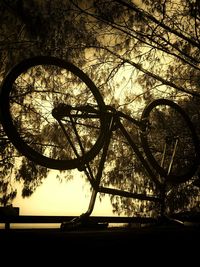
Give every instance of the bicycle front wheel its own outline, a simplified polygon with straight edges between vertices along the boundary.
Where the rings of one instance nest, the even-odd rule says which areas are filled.
[[[1,121],[4,129],[9,138],[16,148],[25,156],[36,163],[48,168],[57,169],[67,169],[80,168],[80,165],[86,164],[95,157],[101,148],[105,131],[105,116],[103,116],[105,108],[105,104],[99,91],[89,77],[82,71],[71,63],[65,61],[54,57],[42,56],[27,59],[13,67],[4,80],[1,88],[0,97],[0,107]],[[61,116],[60,121],[62,120],[62,128],[51,112],[61,105],[65,105],[74,109],[73,117]],[[86,112],[75,109],[86,106],[90,106],[90,110],[95,110],[95,116],[87,116]]]
[[[177,104],[172,101],[165,99],[157,99],[149,104],[144,110],[142,114],[142,119],[144,128],[141,132],[141,139],[146,156],[150,163],[166,181],[172,184],[177,184],[182,183],[190,179],[196,172],[199,162],[199,141],[194,127],[187,113]]]

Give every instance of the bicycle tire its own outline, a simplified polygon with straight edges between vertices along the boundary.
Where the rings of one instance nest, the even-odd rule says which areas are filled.
[[[73,64],[64,60],[55,57],[45,56],[38,56],[26,59],[14,66],[6,76],[2,84],[0,94],[0,116],[3,128],[9,139],[20,153],[36,163],[48,168],[61,170],[79,168],[93,159],[98,153],[102,147],[106,126],[104,113],[105,105],[102,97],[98,89],[88,76],[80,69]],[[97,108],[99,113],[99,117],[92,121],[92,125],[83,125],[76,123],[80,129],[79,132],[84,135],[85,151],[78,158],[70,149],[69,144],[65,144],[64,134],[60,129],[58,124],[53,117],[51,111],[60,101],[61,103],[70,102],[70,104],[85,105],[91,104]],[[65,122],[67,128],[68,126],[69,122]],[[72,134],[70,130],[67,131]]]
[[[141,118],[144,123],[144,127],[141,132],[141,140],[147,159],[155,170],[164,178],[164,182],[172,184],[179,184],[188,181],[195,173],[199,164],[199,140],[195,128],[188,115],[179,105],[172,101],[167,99],[158,99],[153,101],[144,108]],[[175,154],[173,158],[173,150]],[[165,153],[165,158],[163,157]]]

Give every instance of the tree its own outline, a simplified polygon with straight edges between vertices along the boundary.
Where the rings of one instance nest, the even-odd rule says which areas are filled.
[[[112,104],[117,108],[135,117],[139,117],[144,106],[152,100],[158,97],[167,97],[187,107],[192,117],[196,117],[195,123],[199,126],[199,110],[192,108],[194,103],[199,103],[199,53],[200,41],[199,32],[200,8],[197,1],[178,1],[158,0],[154,1],[100,0],[83,1],[79,0],[63,1],[42,1],[32,0],[28,2],[21,0],[10,1],[4,0],[0,5],[2,28],[0,52],[3,64],[1,68],[1,77],[3,78],[8,69],[23,58],[38,54],[54,55],[72,61],[87,73],[100,90],[107,104]],[[124,180],[127,176],[127,186],[137,191],[147,187],[152,191],[154,187],[143,172],[141,166],[121,139],[116,131],[115,140],[109,152],[109,165],[114,168],[105,168],[103,183],[107,185],[125,186]],[[47,174],[48,170],[30,163],[26,159],[20,160],[20,168],[16,168],[16,179],[24,178],[25,184],[24,195],[29,195]],[[1,135],[1,142],[5,148],[2,152],[2,176],[5,177],[5,159],[11,166],[16,166],[17,151],[13,152],[11,157],[7,157],[9,146],[14,151],[2,130]],[[114,197],[112,200],[115,211],[120,213],[123,209],[129,214],[136,212],[126,201]],[[147,208],[140,203],[137,211],[143,211]],[[135,133],[134,129],[129,128],[131,132]],[[128,164],[124,165],[124,158]],[[148,210],[152,210],[150,204]]]
[[[125,73],[125,69],[130,70],[126,72],[126,86],[130,85],[128,92],[123,100],[124,105],[130,104],[129,109],[134,98],[139,99],[139,92],[134,92],[133,89],[138,88],[137,83],[142,86],[142,103],[147,103],[153,99],[160,96],[170,98],[185,106],[184,102],[188,103],[190,107],[199,100],[199,84],[197,83],[199,72],[199,4],[194,1],[141,1],[137,4],[132,1],[95,1],[93,6],[89,4],[86,8],[80,5],[75,1],[72,1],[81,14],[84,13],[101,28],[95,27],[98,38],[99,44],[92,47],[105,53],[106,62],[99,61],[110,65],[110,72],[107,73],[105,86],[112,85],[115,90],[121,91],[123,87],[123,79],[119,81],[117,73]],[[190,108],[191,117],[195,116],[199,118],[198,109],[192,109],[194,113],[192,113]],[[117,105],[123,107],[122,103],[116,101]],[[199,119],[196,119],[196,127],[198,127]],[[103,88],[102,83],[98,87]],[[103,25],[103,32],[100,30]]]
[[[11,67],[20,61],[25,58],[40,54],[44,55],[55,55],[58,57],[66,57],[64,59],[77,58],[77,53],[76,49],[72,50],[73,44],[78,38],[81,38],[81,33],[76,20],[73,20],[73,13],[69,7],[69,0],[62,3],[59,1],[54,2],[48,1],[41,3],[41,1],[29,1],[29,2],[18,0],[12,1],[6,0],[1,2],[0,6],[1,20],[1,32],[0,55],[2,64],[0,74],[1,82]],[[14,180],[23,181],[24,187],[22,193],[24,197],[29,195],[41,184],[41,180],[46,177],[49,171],[41,166],[36,166],[25,158],[21,159],[20,155],[14,148],[6,136],[2,128],[1,129],[1,185],[2,198],[0,202],[5,205],[16,196],[16,190],[10,186]],[[83,53],[80,48],[78,55]]]

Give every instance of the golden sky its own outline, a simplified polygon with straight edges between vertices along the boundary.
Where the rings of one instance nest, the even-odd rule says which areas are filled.
[[[78,216],[83,213],[87,211],[91,195],[90,191],[90,187],[89,183],[85,183],[85,180],[79,176],[77,171],[75,176],[73,180],[60,182],[53,174],[46,178],[41,186],[38,187],[31,197],[27,198],[21,198],[21,189],[19,184],[18,196],[13,202],[13,206],[20,207],[20,215],[45,215]],[[100,202],[97,194],[97,197],[94,209],[92,215],[107,216],[112,216],[112,207],[110,203],[109,194]]]

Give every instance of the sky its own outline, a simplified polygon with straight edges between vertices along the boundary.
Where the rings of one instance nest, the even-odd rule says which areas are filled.
[[[52,174],[44,180],[43,184],[37,188],[35,192],[30,197],[22,198],[21,193],[22,187],[18,183],[18,193],[16,198],[13,202],[13,206],[20,207],[20,215],[45,215],[78,216],[87,211],[89,204],[91,194],[90,190],[90,186],[89,182],[85,182],[85,180],[79,176],[77,171],[71,181],[63,181],[61,182]],[[97,194],[97,197],[92,215],[99,216],[113,216],[112,207],[110,202],[109,195],[105,196],[101,202]]]
[[[46,178],[41,186],[37,187],[36,191],[29,197],[23,198],[21,195],[22,186],[18,183],[17,185],[17,196],[12,203],[13,207],[19,207],[19,215],[28,215],[57,216],[78,216],[87,211],[89,206],[90,198],[91,194],[90,189],[90,184],[78,175],[78,171],[76,171],[74,177],[71,181],[64,181],[60,182],[56,177],[57,176],[51,174],[50,176]],[[95,205],[91,216],[117,216],[112,211],[112,204],[111,206],[109,195],[105,195],[101,201],[99,199],[99,195],[97,194]],[[18,223],[16,224],[11,224],[10,228],[33,228],[42,227],[46,228],[51,227],[56,228],[60,226],[60,224],[26,224]],[[4,224],[0,224],[0,230],[6,226]]]

